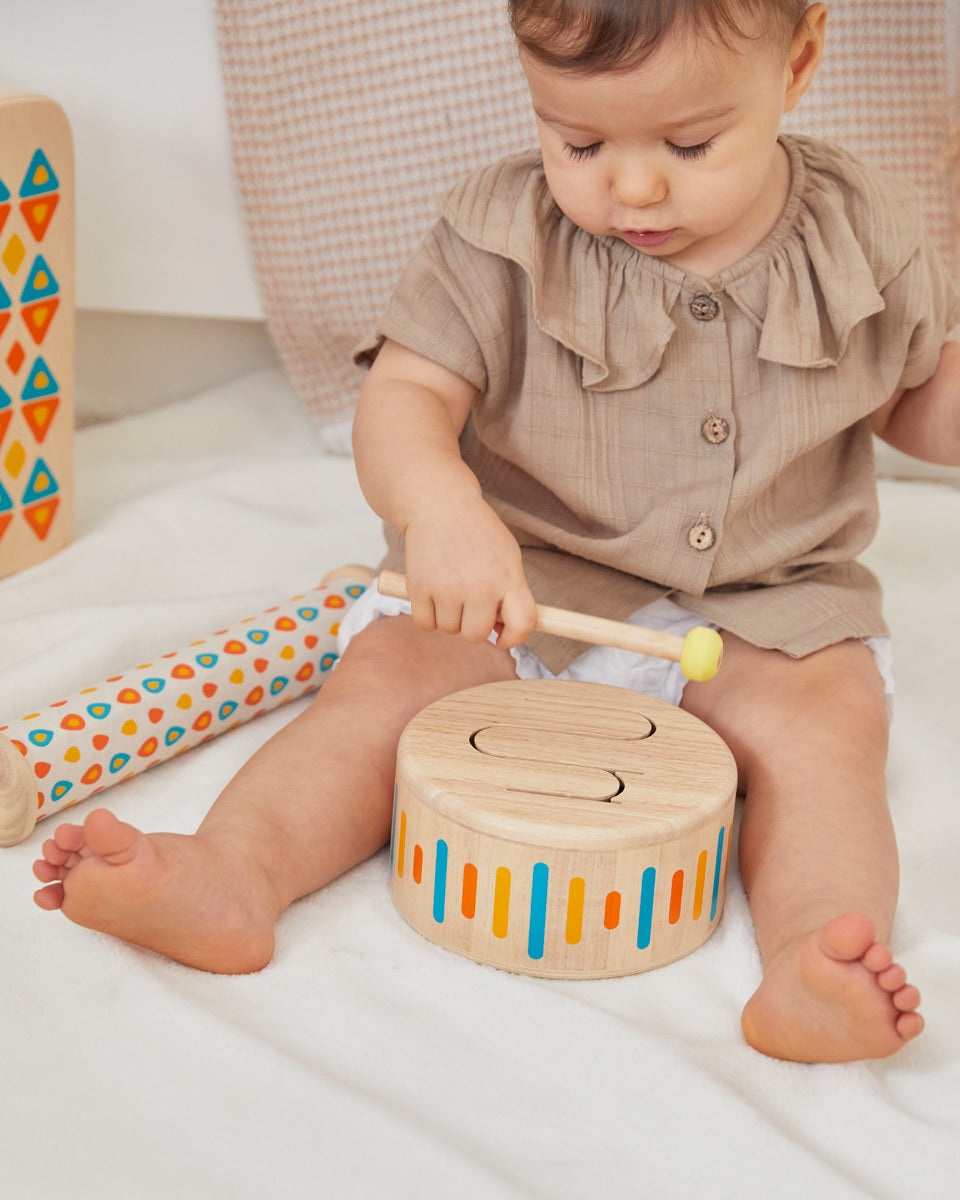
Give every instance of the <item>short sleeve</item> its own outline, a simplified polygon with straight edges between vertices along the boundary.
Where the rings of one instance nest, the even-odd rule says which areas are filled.
[[[910,388],[919,386],[932,376],[936,370],[943,344],[960,324],[960,290],[936,250],[925,238],[903,270],[883,292],[888,317],[901,324],[907,337],[906,355],[898,387]]]
[[[372,337],[362,343],[354,352],[354,361],[360,364],[372,362],[384,340],[390,339],[456,373],[484,393],[490,378],[485,354],[495,351],[504,331],[503,299],[512,290],[506,277],[511,266],[498,257],[469,245],[442,219],[432,229],[403,272]]]

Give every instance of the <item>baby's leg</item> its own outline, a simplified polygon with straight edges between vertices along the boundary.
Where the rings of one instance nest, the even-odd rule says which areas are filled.
[[[380,620],[355,637],[338,665],[309,707],[261,748],[222,792],[195,835],[143,834],[102,809],[90,813],[83,826],[62,825],[45,845],[34,874],[47,885],[36,894],[40,907],[61,910],[70,919],[209,971],[238,974],[264,967],[273,953],[275,919],[296,899],[311,893],[380,849],[389,838],[397,741],[405,724],[426,704],[457,689],[515,677],[510,654],[489,644],[471,645],[459,637],[421,633],[407,616]]]
[[[763,981],[743,1012],[743,1032],[752,1045],[773,1056],[801,1061],[841,1061],[888,1056],[922,1030],[918,995],[886,947],[894,916],[899,880],[897,850],[885,792],[888,721],[881,680],[868,648],[851,640],[800,660],[756,648],[726,634],[724,668],[711,683],[687,685],[683,705],[721,733],[735,754],[745,795],[739,847],[742,876],[749,900],[763,966]]]

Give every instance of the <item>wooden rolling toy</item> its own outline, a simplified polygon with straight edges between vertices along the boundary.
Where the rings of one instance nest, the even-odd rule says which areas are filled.
[[[402,916],[419,932],[442,947],[507,970],[548,977],[585,978],[631,974],[666,964],[698,948],[713,932],[721,915],[737,777],[732,755],[720,738],[696,718],[659,700],[605,685],[551,679],[490,684],[457,693],[427,707],[407,726],[399,746],[391,854],[391,897]]]
[[[123,671],[0,727],[0,847],[16,844],[30,835],[37,820],[62,812],[65,808],[321,686],[337,659],[336,645],[340,619],[373,578],[368,567],[350,566],[331,571],[319,586],[270,606],[263,613],[229,625],[185,646]]]
[[[49,99],[0,87],[0,578],[45,559],[68,544],[72,536],[73,514],[74,237],[73,151],[69,126],[61,107]]]

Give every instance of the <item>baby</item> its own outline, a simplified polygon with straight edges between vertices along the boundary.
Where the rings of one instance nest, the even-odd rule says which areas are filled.
[[[389,837],[396,747],[402,728],[425,704],[462,687],[532,675],[573,675],[656,693],[682,705],[718,731],[735,754],[744,801],[738,854],[762,961],[763,979],[742,1013],[745,1038],[765,1054],[805,1062],[887,1057],[920,1033],[919,996],[887,948],[899,890],[897,849],[885,793],[890,655],[877,581],[855,560],[877,528],[872,434],[922,459],[960,465],[960,346],[945,336],[960,319],[960,298],[921,236],[915,194],[828,144],[779,134],[780,119],[809,88],[823,52],[826,6],[794,0],[512,0],[511,16],[539,130],[540,149],[475,172],[447,198],[439,221],[404,275],[377,332],[355,422],[356,468],[369,503],[388,523],[389,567],[406,567],[412,603],[405,607],[370,590],[349,614],[341,662],[314,701],[251,759],[217,800],[195,835],[143,834],[101,809],[56,830],[36,867],[39,906],[211,972],[253,972],[270,961],[279,914],[382,847]],[[537,600],[678,631],[705,620],[724,630],[725,662],[716,680],[685,685],[673,667],[531,636]]]

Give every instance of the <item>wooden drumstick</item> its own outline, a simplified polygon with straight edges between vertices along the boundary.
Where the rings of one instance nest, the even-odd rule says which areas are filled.
[[[701,626],[695,627],[684,637],[634,626],[626,623],[543,605],[536,605],[536,629],[541,632],[592,644],[599,644],[678,662],[687,678],[696,681],[707,681],[716,675],[722,660],[722,639],[717,631]],[[397,572],[382,571],[378,580],[378,588],[382,595],[409,601],[405,576]]]

